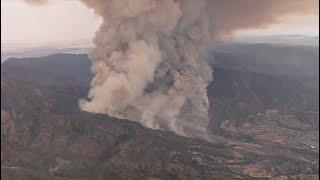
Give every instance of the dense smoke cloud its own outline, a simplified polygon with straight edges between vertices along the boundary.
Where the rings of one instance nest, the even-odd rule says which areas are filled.
[[[239,29],[259,27],[276,22],[279,16],[294,13],[317,13],[317,2],[310,0],[182,0],[80,0],[94,10],[96,14],[102,17],[103,22],[93,41],[96,47],[90,55],[93,63],[92,69],[95,76],[91,84],[92,88],[89,93],[88,100],[80,100],[81,109],[89,112],[102,113],[115,117],[123,118],[139,122],[145,126],[151,128],[170,130],[182,135],[207,138],[208,114],[209,105],[207,95],[206,88],[212,79],[212,70],[204,59],[207,49],[212,46],[215,40],[220,38],[224,35]]]
[[[93,60],[93,71],[95,75],[89,95],[90,101],[83,101],[79,104],[83,110],[98,113],[103,113],[113,116],[137,121],[150,128],[171,130],[181,135],[199,136],[205,137],[209,120],[207,111],[209,105],[206,90],[207,85],[212,79],[210,66],[204,61],[202,57],[213,40],[214,27],[210,2],[205,0],[200,1],[188,0],[179,1],[169,0],[124,0],[120,1],[104,0],[82,0],[86,5],[94,9],[96,13],[103,18],[103,22],[94,40],[96,47],[89,57]]]
[[[215,3],[215,18],[217,25],[217,33],[220,35],[228,34],[240,29],[255,28],[260,28],[271,24],[278,23],[281,17],[288,15],[294,15],[298,14],[302,15],[309,14],[313,14],[315,15],[319,13],[319,0],[236,0],[238,1],[230,0],[213,0]]]

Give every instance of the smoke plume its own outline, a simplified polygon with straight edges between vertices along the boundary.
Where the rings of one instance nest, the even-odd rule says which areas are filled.
[[[147,127],[174,131],[178,134],[192,136],[206,136],[206,131],[208,124],[208,101],[206,88],[211,79],[212,69],[203,59],[208,47],[212,45],[215,39],[221,35],[237,29],[268,24],[276,21],[279,15],[299,11],[309,10],[311,2],[296,0],[285,0],[281,1],[273,0],[264,1],[244,0],[237,2],[229,0],[122,0],[82,0],[87,6],[94,9],[97,14],[103,18],[103,22],[94,40],[96,47],[90,57],[93,61],[93,71],[95,75],[89,95],[90,101],[84,101],[80,103],[82,110],[99,113],[105,113],[112,116],[138,121]]]
[[[114,117],[123,118],[139,122],[146,127],[173,131],[180,135],[207,138],[207,127],[209,122],[208,113],[209,104],[206,89],[212,78],[212,70],[204,59],[208,48],[212,46],[215,40],[238,29],[261,27],[276,22],[280,16],[292,13],[317,13],[317,2],[313,0],[208,0],[80,0],[86,5],[94,10],[96,14],[102,17],[103,22],[93,41],[96,47],[90,55],[94,77],[88,97],[89,99],[80,101],[80,106],[82,110],[91,112],[107,114]]]
[[[116,117],[138,121],[146,127],[173,131],[181,135],[204,136],[209,122],[207,111],[209,107],[206,88],[211,79],[212,70],[202,57],[213,40],[214,24],[211,8],[211,1],[203,0],[199,1],[189,0],[178,1],[172,0],[95,0],[82,0],[86,5],[94,9],[97,14],[103,18],[103,23],[97,32],[94,41],[96,47],[90,56],[93,62],[92,68],[95,75],[89,95],[90,101],[82,101],[80,105],[82,110],[98,113],[104,113]]]

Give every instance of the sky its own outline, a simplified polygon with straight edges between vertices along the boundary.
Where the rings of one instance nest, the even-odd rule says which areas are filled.
[[[101,19],[90,10],[77,0],[56,0],[49,5],[39,6],[31,6],[26,4],[21,0],[1,0],[1,43],[4,44],[12,43],[17,44],[29,44],[38,45],[52,43],[62,44],[81,43],[87,45],[91,45],[91,39],[101,23]],[[266,27],[259,29],[249,29],[239,30],[234,33],[234,36],[239,36],[285,34],[300,34],[305,35],[318,36],[319,32],[319,16],[315,15],[305,14],[306,15],[301,15],[281,17],[277,24],[272,24]]]
[[[21,0],[1,0],[1,38],[2,42],[27,43],[33,43],[37,44],[39,43],[54,42],[59,43],[64,42],[68,43],[82,41],[88,41],[93,37],[101,22],[100,18],[94,14],[94,13],[81,3],[76,0],[57,0],[56,2],[49,5],[39,6],[31,6],[25,3]]]

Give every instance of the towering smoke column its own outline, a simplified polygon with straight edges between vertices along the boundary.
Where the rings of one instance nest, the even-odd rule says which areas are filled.
[[[99,113],[103,113],[116,117],[137,121],[147,127],[174,131],[181,135],[201,137],[207,138],[206,130],[209,121],[208,116],[208,100],[206,90],[207,85],[212,79],[212,71],[210,67],[203,59],[208,47],[212,45],[215,39],[239,29],[261,27],[276,22],[281,15],[301,13],[307,13],[318,14],[319,0],[190,0],[80,0],[102,17],[103,22],[94,39],[96,47],[90,56],[93,62],[92,68],[95,75],[89,95],[89,101],[81,100],[80,105],[82,110]],[[34,4],[42,4],[50,0],[24,0]]]
[[[205,137],[209,120],[207,111],[209,107],[206,88],[211,79],[212,70],[202,57],[213,40],[214,27],[211,0],[183,0],[179,1],[173,0],[82,0],[86,5],[94,9],[96,13],[103,18],[103,22],[94,40],[96,47],[89,57],[93,60],[93,71],[95,75],[89,95],[90,101],[82,101],[80,105],[82,110],[99,113],[104,113],[115,117],[138,121],[146,127],[173,131],[180,135]]]

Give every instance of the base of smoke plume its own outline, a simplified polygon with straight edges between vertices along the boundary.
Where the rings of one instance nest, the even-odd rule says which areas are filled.
[[[212,142],[214,142],[212,138],[210,138],[210,134],[211,132],[207,129],[201,129],[197,131],[196,131],[196,133],[187,133],[183,132],[183,130],[179,130],[177,129],[173,130],[168,128],[163,128],[163,126],[157,126],[146,123],[142,123],[141,120],[137,119],[135,120],[126,118],[125,116],[119,116],[121,115],[115,116],[113,116],[109,114],[103,113],[105,112],[100,112],[92,110],[86,109],[85,104],[89,102],[88,101],[87,99],[81,99],[78,101],[79,107],[82,111],[83,111],[91,113],[100,114],[105,114],[112,117],[120,119],[127,120],[135,122],[137,122],[146,128],[164,131],[170,131],[180,136],[188,137],[193,138],[200,138],[200,139]],[[189,131],[194,131],[195,129],[195,127],[190,127]],[[201,132],[202,133],[198,133],[197,132]]]

